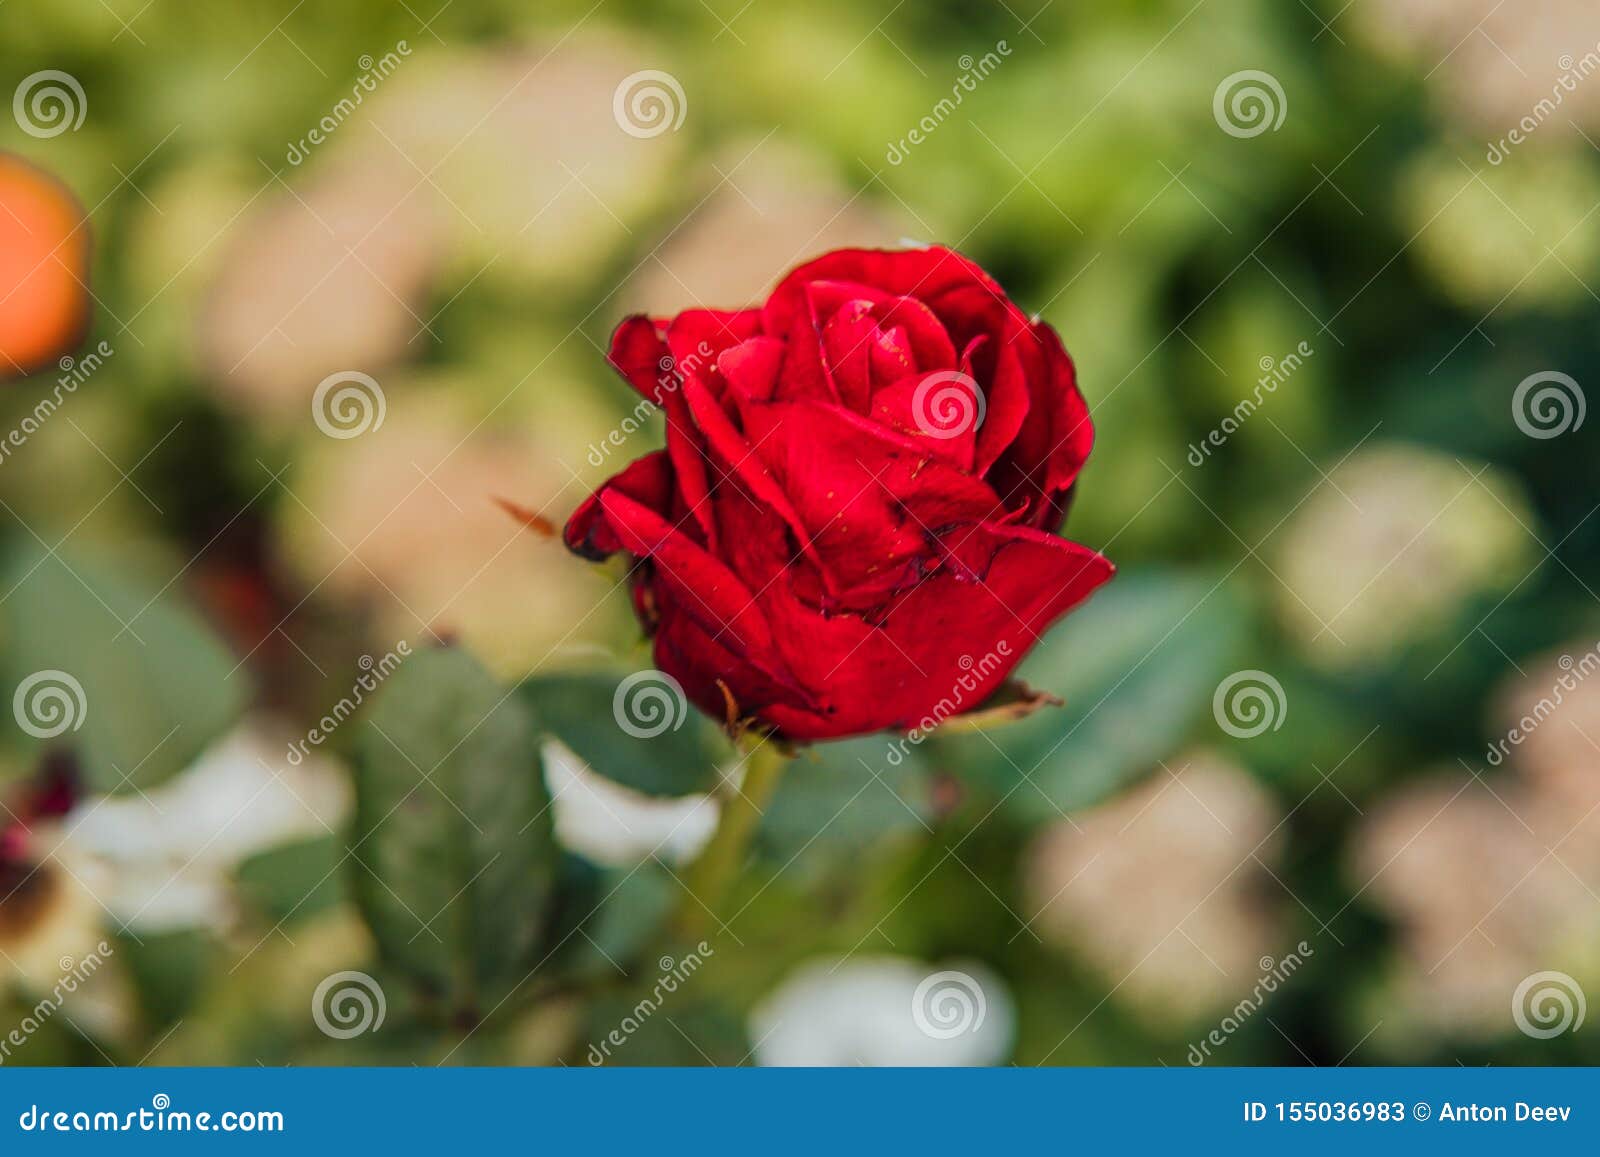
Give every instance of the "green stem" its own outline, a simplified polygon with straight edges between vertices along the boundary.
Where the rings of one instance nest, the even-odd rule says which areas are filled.
[[[779,780],[793,753],[777,740],[766,737],[746,754],[743,781],[724,798],[718,826],[706,847],[685,873],[686,891],[673,924],[680,938],[692,941],[703,936],[725,898],[747,856],[749,844],[774,793]]]

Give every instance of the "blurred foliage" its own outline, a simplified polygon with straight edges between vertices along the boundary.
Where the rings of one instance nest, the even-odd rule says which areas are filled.
[[[748,1011],[805,959],[870,952],[983,961],[1014,996],[1016,1063],[1178,1063],[1232,1003],[1147,1015],[1092,953],[1035,930],[1036,867],[1033,842],[1122,793],[1155,788],[1201,746],[1232,762],[1273,804],[1278,847],[1246,898],[1274,955],[1303,939],[1317,948],[1308,965],[1217,1053],[1221,1063],[1600,1062],[1593,1033],[1544,1040],[1419,1020],[1405,989],[1408,929],[1374,898],[1350,851],[1371,814],[1439,768],[1476,774],[1503,724],[1494,703],[1536,656],[1597,634],[1600,464],[1591,423],[1553,440],[1526,437],[1512,417],[1512,390],[1532,372],[1599,365],[1600,162],[1583,136],[1553,122],[1501,168],[1484,168],[1481,148],[1528,111],[1515,100],[1485,129],[1429,71],[1450,46],[1414,52],[1363,3],[984,3],[574,2],[264,8],[186,1],[14,0],[0,7],[2,90],[45,68],[71,72],[88,99],[82,128],[43,140],[0,117],[0,145],[61,177],[90,212],[95,329],[116,352],[0,464],[0,661],[6,692],[40,668],[78,672],[90,707],[80,730],[43,742],[0,720],[0,783],[22,786],[47,752],[70,752],[90,793],[154,793],[247,714],[300,736],[400,637],[418,647],[317,755],[355,786],[354,815],[244,854],[225,869],[227,916],[149,929],[148,914],[83,902],[85,934],[115,941],[109,1013],[66,1005],[9,1058],[19,1063],[580,1063],[687,951],[672,924],[682,864],[665,855],[619,866],[562,846],[547,739],[650,803],[728,791],[735,751],[707,720],[640,741],[611,726],[617,674],[644,662],[624,591],[491,507],[506,496],[558,523],[618,460],[584,458],[634,406],[599,351],[629,308],[668,312],[701,291],[674,272],[699,262],[753,293],[780,268],[746,269],[745,251],[808,257],[835,226],[882,244],[905,232],[967,251],[1064,335],[1099,432],[1067,530],[1117,561],[1118,581],[1049,635],[1019,674],[1066,702],[1009,726],[902,746],[883,735],[808,751],[789,769],[693,988],[607,1059],[623,1063],[742,1063],[752,1055]],[[329,440],[306,418],[311,388],[350,357],[384,381],[387,423],[359,441]],[[628,72],[667,69],[687,94],[683,129],[645,142],[612,131],[610,94]],[[306,1016],[320,981],[352,968],[372,973],[389,999],[380,1031],[334,1040]],[[18,962],[78,918],[29,912],[0,926],[17,977],[0,976],[0,1029],[22,1020],[51,974]],[[1212,97],[1227,75],[1267,68],[1288,96],[1281,128],[1245,138],[1220,131]],[[1280,726],[1243,739],[1217,727],[1211,696],[1239,668],[1271,672],[1288,707]],[[1377,448],[1444,467],[1443,494],[1378,480],[1374,510],[1333,518]],[[408,52],[362,110],[300,164],[286,158],[370,66],[403,42]],[[901,163],[886,155],[998,41],[1009,54]],[[1313,351],[1222,444],[1196,451],[1302,342]],[[3,386],[0,427],[17,429],[54,382],[50,372]],[[1426,533],[1457,487],[1473,491],[1470,517],[1436,553]],[[747,187],[796,198],[730,235]],[[1107,901],[1106,938],[1138,919],[1146,894],[1132,887]],[[1155,841],[1152,869],[1185,874],[1190,849]],[[1328,577],[1313,610],[1289,573]],[[1395,574],[1413,529],[1430,553]],[[660,444],[652,418],[618,457]],[[69,870],[25,873],[75,896]],[[335,297],[295,312],[327,277]]]

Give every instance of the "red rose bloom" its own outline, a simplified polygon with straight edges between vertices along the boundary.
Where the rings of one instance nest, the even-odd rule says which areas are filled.
[[[667,414],[666,448],[639,459],[601,486],[574,514],[564,532],[569,548],[595,559],[623,550],[641,560],[633,575],[636,611],[654,638],[655,661],[702,708],[721,718],[728,704],[796,739],[834,738],[886,729],[908,730],[979,706],[1051,624],[1111,576],[1112,565],[1098,553],[1055,536],[1094,435],[1071,361],[1051,327],[1028,320],[981,268],[955,252],[936,247],[906,251],[840,250],[791,271],[760,309],[685,311],[670,319],[627,318],[614,334],[609,359],[628,381]]]

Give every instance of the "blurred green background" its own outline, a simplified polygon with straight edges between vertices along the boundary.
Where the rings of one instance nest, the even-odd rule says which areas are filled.
[[[0,147],[61,178],[90,214],[98,365],[0,464],[0,672],[6,697],[39,670],[72,672],[87,704],[79,728],[43,739],[0,716],[0,1034],[32,1022],[4,1063],[580,1063],[631,1018],[603,1059],[624,1063],[1596,1063],[1594,1024],[1538,1035],[1540,972],[1573,1003],[1600,989],[1600,725],[1596,420],[1580,420],[1600,344],[1600,14],[1581,0],[1301,0],[663,2],[206,4],[185,0],[9,0],[0,9],[0,97],[47,69],[75,77],[86,107],[81,127],[47,136],[0,116]],[[726,914],[699,948],[675,940],[664,918],[715,817],[720,739],[694,720],[665,744],[608,747],[610,683],[561,676],[648,663],[623,590],[493,505],[502,496],[559,524],[597,482],[661,442],[658,419],[599,453],[636,399],[603,363],[607,335],[625,313],[753,303],[787,266],[839,245],[895,245],[904,237],[962,249],[1064,335],[1099,430],[1067,531],[1118,563],[1117,580],[1050,635],[1023,673],[1067,704],[1005,731],[935,738],[895,762],[887,736],[822,747],[791,770]],[[539,725],[537,685],[476,735],[450,728],[535,675],[595,715],[544,749],[542,786],[517,757]],[[377,382],[384,409],[331,436],[311,401],[320,381],[355,370]],[[384,1021],[348,1035],[313,1010],[343,972],[384,995]],[[983,1010],[953,1035],[926,1032],[911,1008],[947,972]],[[0,429],[19,429],[58,374],[3,385]],[[430,746],[450,778],[403,795],[382,777]],[[379,714],[321,722],[365,680],[384,683]],[[662,93],[671,125],[626,102],[630,81]],[[92,975],[44,1013],[39,1002],[94,957]],[[1227,691],[1265,687],[1254,718]],[[697,969],[640,1016],[692,954]]]

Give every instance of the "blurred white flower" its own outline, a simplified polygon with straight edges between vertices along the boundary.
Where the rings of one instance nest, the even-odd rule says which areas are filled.
[[[1390,797],[1364,824],[1353,845],[1353,885],[1389,912],[1398,925],[1402,952],[1392,1009],[1432,1034],[1486,1038],[1515,1032],[1509,1005],[1512,992],[1527,975],[1555,968],[1587,980],[1600,975],[1600,875],[1593,854],[1600,823],[1503,776],[1486,782],[1448,771]]]
[[[1499,135],[1533,112],[1540,100],[1553,100],[1560,77],[1566,74],[1576,81],[1561,90],[1563,114],[1538,131],[1582,144],[1572,124],[1600,124],[1600,86],[1594,73],[1576,73],[1573,66],[1600,43],[1600,12],[1590,0],[1523,0],[1518,4],[1494,0],[1353,0],[1348,6],[1353,24],[1376,48],[1413,65],[1452,116],[1480,131]]]
[[[1600,669],[1600,640],[1577,638],[1558,651],[1526,664],[1527,674],[1512,677],[1499,696],[1490,724],[1509,751],[1507,760],[1525,775],[1542,796],[1565,802],[1575,820],[1600,806]],[[1600,865],[1600,844],[1595,845],[1596,862]]]
[[[1402,171],[1395,189],[1404,232],[1415,237],[1414,251],[1441,291],[1465,307],[1487,313],[1576,305],[1590,301],[1585,283],[1571,271],[1591,269],[1600,258],[1600,225],[1591,209],[1600,196],[1600,177],[1587,154],[1531,150],[1498,167],[1475,164],[1467,168],[1454,151],[1442,148],[1422,154]],[[1600,93],[1599,74],[1589,82]]]
[[[965,960],[933,965],[902,957],[879,955],[814,960],[799,967],[751,1012],[749,1030],[757,1062],[764,1066],[964,1067],[1002,1065],[1010,1055],[1016,1031],[1016,1013],[1010,993],[1001,978],[983,966]]]
[[[59,854],[114,917],[137,931],[224,926],[234,914],[229,871],[248,856],[283,843],[337,831],[349,808],[349,789],[345,778],[331,762],[311,756],[295,767],[287,762],[287,743],[268,727],[247,722],[213,746],[185,771],[149,791],[85,799],[62,819]]]
[[[543,749],[546,781],[552,796],[556,837],[563,846],[600,865],[628,867],[653,856],[673,864],[693,860],[714,833],[721,805],[709,795],[692,795],[669,799],[653,798],[601,777],[559,742],[549,741]]]
[[[307,421],[313,388],[328,374],[354,370],[382,375],[384,368],[422,349],[408,343],[425,322],[425,295],[439,260],[440,244],[436,209],[417,188],[416,171],[393,153],[320,171],[314,180],[269,196],[261,209],[241,217],[225,243],[216,282],[194,326],[208,383],[246,413],[284,423]]]
[[[1282,533],[1277,565],[1279,613],[1311,659],[1330,667],[1349,667],[1384,658],[1445,625],[1469,597],[1509,588],[1524,576],[1530,563],[1534,517],[1517,480],[1505,472],[1414,446],[1388,443],[1363,449],[1339,465],[1293,517]]]
[[[1199,752],[1173,760],[1171,771],[1158,770],[1137,787],[1096,808],[1047,828],[1030,852],[1027,886],[1037,931],[1097,965],[1119,998],[1159,1025],[1231,1004],[1257,981],[1261,958],[1276,946],[1276,907],[1261,900],[1277,890],[1264,868],[1278,857],[1280,816],[1270,797],[1241,768],[1211,753]]]

